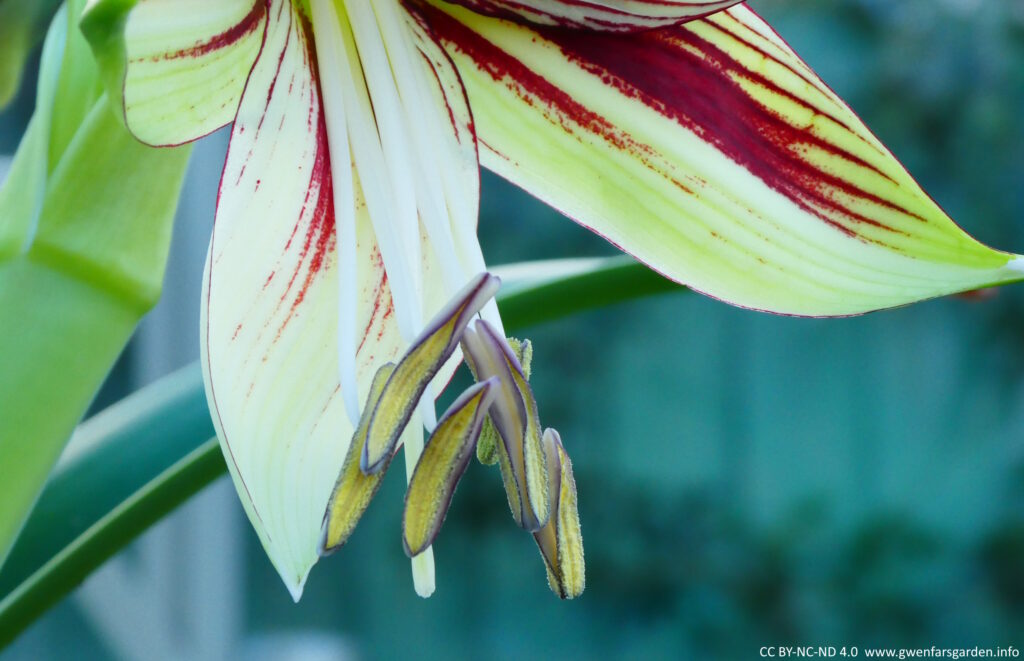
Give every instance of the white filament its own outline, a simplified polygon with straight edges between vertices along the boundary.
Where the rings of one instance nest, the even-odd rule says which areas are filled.
[[[349,419],[354,427],[358,426],[360,415],[359,396],[356,377],[357,327],[356,315],[358,293],[356,243],[356,212],[350,151],[346,119],[344,86],[345,72],[349,67],[340,34],[340,22],[332,0],[313,0],[311,5],[323,103],[330,150],[337,241],[339,282],[338,291],[338,327],[337,340],[341,393]]]
[[[357,165],[362,173],[361,178],[374,177],[386,181],[393,204],[392,213],[381,219],[389,225],[382,229],[395,235],[405,257],[419,299],[422,294],[421,272],[422,256],[413,164],[415,156],[409,152],[410,139],[401,111],[401,101],[380,30],[370,0],[346,0],[345,4],[350,18],[367,90],[372,101],[373,123],[350,127],[351,132],[376,131],[382,151],[384,171],[364,172],[357,153]],[[405,323],[399,318],[399,329],[406,341],[413,341],[422,326],[422,308],[418,299],[414,315],[407,315]],[[377,230],[378,237],[383,233]]]
[[[375,99],[371,104],[363,62],[371,56],[358,50],[346,13],[336,13],[338,30],[344,48],[338,51],[344,59],[342,70],[346,118],[351,149],[370,218],[388,277],[399,329],[405,339],[411,341],[422,324],[422,304],[421,265],[418,228],[409,226],[408,199],[400,182],[395,182],[385,154],[375,115],[380,113]],[[415,222],[415,206],[411,215]]]
[[[433,552],[432,547],[428,547],[423,552],[412,558],[411,563],[415,589],[418,595],[424,598],[431,596],[435,589],[435,572]],[[405,460],[407,481],[411,480],[413,473],[424,448],[423,429],[418,413],[414,413],[407,427],[401,436],[405,451]]]
[[[465,273],[455,250],[442,179],[443,162],[439,168],[437,162],[445,153],[440,133],[447,130],[450,135],[448,116],[442,115],[442,106],[429,94],[427,65],[422,56],[415,48],[407,15],[394,0],[382,0],[373,4],[393,74],[401,99],[401,108],[411,141],[406,144],[414,168],[418,209],[432,245],[441,262],[443,278],[447,295],[452,296],[464,286],[470,274]]]

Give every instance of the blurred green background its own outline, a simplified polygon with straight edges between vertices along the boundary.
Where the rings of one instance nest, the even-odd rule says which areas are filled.
[[[3,655],[3,659],[175,657],[240,658],[756,658],[761,645],[953,647],[1024,645],[1024,288],[1016,286],[984,301],[949,299],[851,320],[820,321],[779,318],[734,309],[697,295],[681,293],[635,302],[530,329],[536,352],[533,379],[545,424],[559,428],[574,461],[587,559],[587,589],[581,600],[562,604],[549,592],[534,541],[513,526],[497,472],[472,463],[436,545],[438,590],[428,602],[416,598],[400,543],[401,471],[392,474],[349,545],[314,569],[301,604],[293,605],[224,483],[216,486],[230,525],[199,526],[216,534],[183,539],[169,551],[198,563],[149,571],[145,540],[119,560],[137,580],[93,588],[117,607],[119,590],[139,600],[125,633],[104,623],[102,598],[77,596],[58,607]],[[1017,0],[761,0],[751,3],[859,113],[926,188],[969,232],[992,245],[1024,252],[1024,4]],[[490,263],[614,252],[608,245],[489,174],[484,180],[481,237]],[[224,135],[197,152],[176,245],[163,308],[192,316]],[[167,355],[158,322],[128,350],[99,399],[106,404],[192,358],[198,336],[189,327],[167,339],[180,348]],[[237,579],[209,596],[172,577],[216,560],[222,542],[236,545],[229,560]],[[28,85],[13,108],[0,116],[0,153],[11,153],[33,102]],[[214,613],[205,633],[179,614],[205,608]]]

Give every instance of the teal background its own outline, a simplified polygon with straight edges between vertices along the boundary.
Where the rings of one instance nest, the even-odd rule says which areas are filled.
[[[693,294],[666,295],[586,314],[529,330],[535,344],[534,383],[544,423],[558,428],[574,461],[587,559],[587,591],[579,601],[562,604],[549,592],[537,548],[511,522],[497,470],[471,465],[436,545],[438,591],[428,602],[416,598],[398,536],[403,480],[392,474],[349,545],[314,569],[303,602],[294,606],[247,526],[224,531],[244,535],[244,594],[238,614],[245,637],[263,641],[234,651],[238,658],[271,657],[275,638],[302,631],[304,641],[286,658],[316,658],[317,640],[343,640],[346,653],[359,658],[755,658],[761,645],[956,647],[1024,645],[1024,290],[1016,286],[983,301],[948,299],[855,319],[826,321],[781,318],[745,312]],[[752,3],[856,110],[930,192],[969,232],[992,245],[1024,252],[1024,7],[1016,0],[767,0]],[[613,254],[611,247],[489,174],[484,180],[481,238],[490,263],[571,255]],[[2,658],[114,658],[118,653],[70,601],[56,608]],[[142,383],[138,375],[160,350],[136,345],[123,359],[99,401],[110,402]],[[32,105],[28,88],[0,119],[0,152],[11,152]],[[168,296],[187,306],[202,263],[193,277],[168,281]],[[193,170],[217,173],[217,150],[209,148]],[[212,187],[194,189],[194,209],[208,209]]]

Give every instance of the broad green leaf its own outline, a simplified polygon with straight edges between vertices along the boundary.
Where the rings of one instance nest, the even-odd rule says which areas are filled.
[[[88,575],[147,528],[226,471],[220,448],[215,442],[204,443],[213,432],[197,366],[154,383],[86,423],[50,481],[19,540],[15,555],[0,573],[0,647],[79,584]],[[668,291],[685,291],[626,258],[564,260],[518,264],[494,269],[505,277],[505,286],[497,296],[504,321],[509,329],[521,329],[542,320],[553,320],[583,310]],[[586,302],[584,308],[562,303],[578,300]],[[100,501],[106,508],[92,507]]]
[[[108,91],[123,106],[127,126],[140,140],[153,145],[178,145],[201,137],[233,121],[249,73],[262,46],[267,19],[266,2],[254,0],[99,0],[90,4],[82,20],[82,29],[92,46]]]
[[[84,1],[77,0],[56,18],[44,48],[36,110],[8,180],[0,194],[0,300],[4,371],[0,376],[0,465],[6,466],[4,499],[0,499],[0,562],[5,558],[67,439],[143,313],[154,303],[159,293],[174,212],[188,154],[186,150],[153,151],[139,144],[125,129],[105,98],[97,98],[97,73],[88,63],[88,54],[75,25]]]
[[[60,92],[54,94],[48,147],[48,173],[53,172],[86,117],[92,110],[102,91],[97,67],[88,45],[78,26],[79,19],[86,4],[85,0],[69,0],[65,5],[67,28],[56,88]]]
[[[155,151],[138,144],[128,133],[103,98],[85,120],[49,182],[34,243],[27,252],[0,263],[0,336],[4,337],[4,369],[0,376],[0,465],[5,466],[4,498],[0,500],[0,559],[5,557],[66,441],[144,312],[157,301],[176,203],[188,155],[187,150]]]
[[[683,290],[679,285],[659,275],[627,256],[608,258],[571,258],[540,261],[494,267],[492,271],[502,279],[503,284],[498,296],[503,320],[509,325],[528,327],[568,315],[650,295]]]
[[[0,108],[4,107],[13,97],[20,87],[23,69],[32,46],[31,18],[15,0],[8,0],[0,4]]]
[[[23,249],[34,227],[45,191],[46,179],[46,159],[48,122],[37,113],[30,121],[20,143],[7,176],[0,188],[0,262],[14,256]]]
[[[534,27],[482,16],[439,1],[421,10],[454,59],[467,88],[481,146],[481,162],[671,278],[736,305],[789,314],[823,316],[854,314],[1021,279],[1020,263],[1013,256],[983,246],[955,226],[854,114],[761,19],[743,5],[682,25],[629,35]]]

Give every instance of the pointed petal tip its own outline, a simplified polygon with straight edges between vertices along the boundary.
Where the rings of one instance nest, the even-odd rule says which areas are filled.
[[[260,534],[264,549],[274,568],[277,572],[294,603],[298,603],[302,597],[307,580],[312,569],[318,561],[319,557],[312,539],[308,543],[292,549],[291,551],[269,541]]]
[[[299,602],[304,592],[304,588],[311,566],[304,571],[292,577],[286,578],[282,573],[282,578],[289,593],[295,603]]]
[[[1024,273],[1024,256],[1017,255],[1013,255],[1010,260],[1006,265],[1006,268],[1011,271],[1022,273]]]

